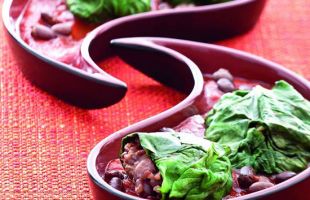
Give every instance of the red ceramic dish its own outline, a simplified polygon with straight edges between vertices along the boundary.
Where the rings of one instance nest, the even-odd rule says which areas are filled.
[[[203,82],[202,73],[211,73],[222,67],[228,69],[234,76],[254,80],[261,81],[272,85],[274,81],[282,79],[287,81],[295,87],[305,98],[310,99],[310,86],[309,82],[292,72],[279,65],[259,57],[231,49],[208,44],[171,39],[157,38],[128,38],[111,41],[121,57],[138,69],[156,79],[177,89],[186,88],[182,91],[188,94],[187,98],[175,106],[157,115],[144,120],[114,133],[97,144],[90,153],[88,158],[87,167],[92,191],[95,199],[126,199],[137,200],[138,198],[121,192],[113,188],[102,180],[96,168],[96,162],[100,153],[100,162],[106,165],[109,161],[118,157],[121,139],[129,133],[138,132],[153,132],[158,130],[163,127],[173,127],[188,117],[195,114],[200,113],[199,104],[199,99],[203,93]],[[309,195],[308,187],[310,183],[310,167],[294,177],[273,187],[257,192],[232,199],[256,199],[260,198],[271,199],[307,199]],[[179,79],[184,80],[183,86],[179,87],[176,83],[180,83]],[[157,75],[160,73],[165,73],[165,77]],[[136,59],[141,56],[148,59]]]
[[[204,41],[210,41],[216,39],[221,39],[245,32],[252,28],[256,22],[264,6],[266,0],[235,0],[230,2],[218,4],[185,9],[157,11],[140,14],[116,19],[102,25],[94,31],[97,34],[102,34],[102,37],[96,37],[92,43],[91,54],[95,60],[110,55],[114,53],[109,44],[110,40],[118,37],[139,36],[161,36],[190,39]],[[24,9],[27,4],[28,0],[5,0],[2,12],[4,23],[7,34],[7,38],[21,69],[25,76],[36,85],[54,95],[72,104],[85,108],[98,108],[108,106],[117,102],[125,95],[127,88],[125,83],[116,79],[97,67],[92,69],[93,73],[89,73],[82,70],[49,58],[31,48],[23,41],[18,33],[17,27]]]

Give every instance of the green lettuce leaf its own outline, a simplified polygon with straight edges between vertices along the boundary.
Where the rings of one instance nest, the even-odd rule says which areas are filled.
[[[162,199],[180,199],[193,200],[216,199],[221,199],[230,191],[232,184],[232,174],[230,160],[224,155],[229,152],[229,148],[225,149],[218,145],[205,139],[199,138],[189,134],[181,133],[157,132],[159,133],[136,133],[126,137],[123,141],[123,145],[133,137],[139,137],[141,145],[153,161],[160,172],[163,180],[160,190],[162,194]]]
[[[209,113],[206,122],[207,128],[205,137],[212,141],[229,146],[232,150],[229,157],[233,167],[238,168],[245,166],[253,166],[257,171],[271,174],[286,171],[293,171],[297,172],[306,168],[310,158],[310,103],[306,100],[290,85],[284,81],[277,81],[272,91],[258,86],[251,91],[238,91],[231,93],[225,94]]]
[[[101,22],[106,20],[133,14],[150,11],[151,9],[151,0],[90,0],[67,0],[67,4],[70,11],[76,16],[82,19],[93,22]]]

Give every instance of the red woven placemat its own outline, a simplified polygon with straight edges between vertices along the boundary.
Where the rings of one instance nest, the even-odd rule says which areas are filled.
[[[6,44],[3,31],[0,31],[0,142],[0,199],[87,199],[91,198],[87,177],[86,166],[86,161],[88,153],[95,144],[108,135],[121,128],[162,111],[174,105],[183,98],[180,94],[153,81],[134,70],[117,58],[112,58],[104,62],[106,70],[129,84],[129,91],[126,97],[118,104],[105,109],[87,111],[68,105],[38,89],[24,79]],[[310,80],[310,36],[309,32],[310,24],[310,0],[296,0],[294,1],[269,1],[259,22],[255,28],[247,34],[224,41],[219,42],[219,44],[247,51],[277,62],[301,74]],[[4,30],[1,22],[0,29]]]

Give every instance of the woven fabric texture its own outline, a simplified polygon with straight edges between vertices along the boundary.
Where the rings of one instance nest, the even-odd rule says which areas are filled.
[[[133,69],[116,57],[104,61],[103,66],[107,71],[128,83],[129,91],[124,99],[119,103],[108,108],[89,111],[80,109],[69,105],[51,96],[37,88],[25,79],[19,69],[5,40],[2,23],[0,23],[0,153],[0,199],[92,199],[88,183],[86,167],[86,161],[88,153],[94,145],[107,136],[115,131],[160,112],[174,105],[184,97],[175,91],[161,85]],[[256,27],[246,34],[220,42],[218,44],[250,52],[281,64],[310,79],[310,0],[287,1],[269,1]]]

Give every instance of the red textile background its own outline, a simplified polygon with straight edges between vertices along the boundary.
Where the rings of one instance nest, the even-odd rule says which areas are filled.
[[[0,198],[15,199],[87,199],[91,198],[86,169],[86,161],[88,153],[95,144],[108,135],[121,128],[160,112],[172,106],[182,99],[182,95],[153,81],[134,70],[117,58],[112,58],[104,62],[104,69],[128,83],[129,91],[126,97],[118,104],[108,108],[90,111],[84,110],[68,105],[40,90],[24,79],[10,52],[4,38],[2,22],[0,28],[0,124]],[[310,0],[278,1],[269,1],[257,26],[247,34],[219,42],[219,44],[247,51],[279,63],[310,79]]]

